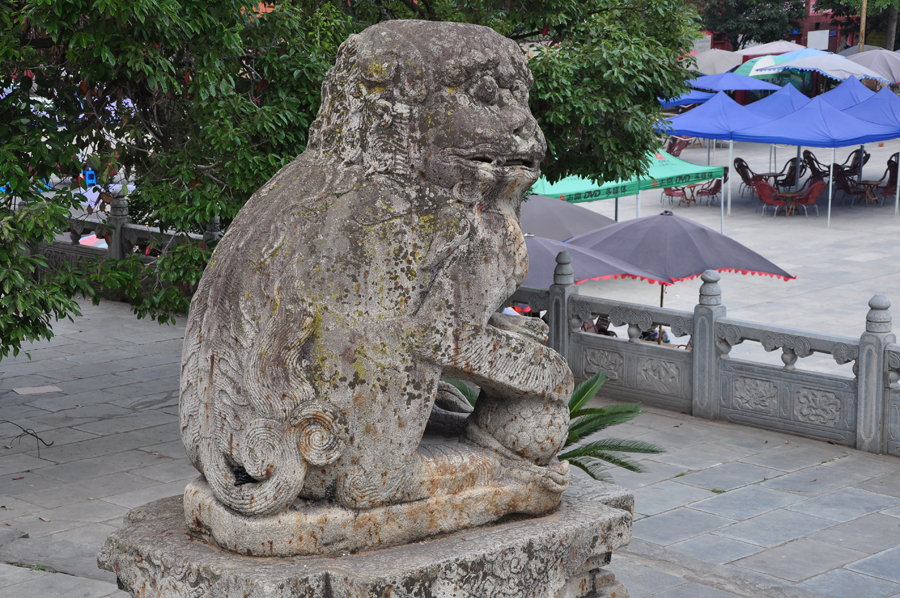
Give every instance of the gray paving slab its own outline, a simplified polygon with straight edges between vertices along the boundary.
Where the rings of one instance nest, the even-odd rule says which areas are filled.
[[[710,491],[682,484],[670,480],[642,487],[635,491],[635,512],[645,515],[654,515],[696,502],[715,495]]]
[[[802,539],[780,546],[766,550],[736,561],[735,565],[794,582],[799,582],[825,572],[859,560],[864,557],[864,553],[809,539]]]
[[[849,473],[855,475],[868,477],[879,476],[885,476],[896,470],[896,458],[892,456],[878,455],[849,454],[845,456],[825,463],[824,466],[834,470]]]
[[[787,509],[833,520],[843,522],[894,506],[900,503],[900,498],[866,491],[858,488],[844,488],[788,506]]]
[[[864,482],[857,483],[854,487],[864,490],[877,493],[884,494],[900,498],[900,479],[894,471],[892,475],[885,475],[876,477]]]
[[[786,542],[800,538],[834,525],[834,521],[827,519],[793,512],[782,509],[770,512],[717,531],[715,534],[766,547],[773,547]]]
[[[697,472],[689,474],[680,479],[679,482],[713,490],[722,490],[726,491],[764,481],[769,478],[773,478],[783,474],[782,472],[741,462],[730,462]]]
[[[653,595],[657,598],[739,598],[736,594],[695,583],[687,583]]]
[[[766,512],[781,508],[803,499],[794,495],[758,486],[748,486],[711,497],[690,506],[695,509],[736,520],[749,519]]]
[[[704,533],[715,530],[734,523],[733,520],[705,513],[688,508],[680,508],[635,522],[632,530],[634,537],[663,546],[673,544]]]
[[[683,585],[687,583],[683,578],[638,565],[630,565],[624,562],[616,561],[612,565],[618,579],[625,585],[629,593],[630,598],[643,598],[649,596],[654,596],[661,592],[679,585]]]
[[[838,448],[828,448],[828,445],[818,447],[800,446],[789,444],[784,444],[775,449],[743,458],[742,462],[763,466],[772,469],[789,472],[819,464],[846,455],[846,452]]]
[[[897,546],[900,535],[900,521],[893,517],[879,513],[874,513],[815,533],[809,536],[810,539],[820,541],[870,554],[874,554]]]
[[[706,534],[695,538],[671,545],[669,549],[712,564],[722,565],[764,550],[759,546],[711,534]]]
[[[900,547],[896,547],[861,560],[846,567],[851,570],[896,583],[900,583]]]
[[[38,578],[4,588],[0,588],[10,597],[23,598],[44,598],[52,596],[64,596],[70,598],[99,598],[116,597],[126,598],[130,595],[118,590],[115,584],[88,579],[57,573],[42,576]]]
[[[847,471],[833,469],[826,464],[807,468],[766,481],[761,485],[767,488],[776,489],[811,497],[817,496],[867,480],[867,476]]]
[[[738,459],[747,455],[750,450],[737,447],[730,447],[717,442],[707,442],[701,444],[651,457],[651,460],[669,464],[686,470],[698,470],[712,467]],[[658,440],[657,443],[664,442],[664,440]]]
[[[900,585],[883,580],[844,569],[836,569],[801,582],[798,587],[809,590],[821,595],[836,598],[886,598],[900,592]]]

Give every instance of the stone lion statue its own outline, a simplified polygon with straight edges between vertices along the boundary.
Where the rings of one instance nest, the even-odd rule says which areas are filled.
[[[554,459],[566,436],[573,377],[563,357],[543,345],[547,328],[538,319],[503,316],[495,312],[525,278],[529,264],[517,213],[524,193],[537,178],[547,145],[527,105],[531,76],[518,45],[487,28],[462,24],[391,20],[347,39],[324,83],[320,113],[311,127],[308,148],[253,195],[220,241],[192,301],[183,350],[180,403],[182,438],[191,461],[204,477],[217,501],[243,517],[266,517],[285,512],[297,498],[332,501],[352,510],[373,509],[504,484],[531,486],[530,500],[494,510],[491,519],[509,512],[541,513],[555,506],[568,481],[568,464]],[[482,388],[461,439],[438,443],[421,441],[436,400],[452,408],[453,392],[440,378],[464,379]]]

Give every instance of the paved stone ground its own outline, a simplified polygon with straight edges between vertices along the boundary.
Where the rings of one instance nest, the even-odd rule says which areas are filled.
[[[635,539],[628,549],[614,555],[613,568],[635,597],[690,598],[821,596],[877,597],[900,596],[900,459],[871,455],[823,443],[648,408],[648,413],[610,432],[613,436],[642,438],[667,447],[668,453],[644,459],[648,474],[612,471],[615,481],[636,491]],[[196,474],[187,461],[177,433],[177,381],[183,326],[165,327],[134,319],[126,305],[105,301],[98,307],[86,305],[83,318],[56,324],[57,337],[31,349],[32,358],[4,359],[0,365],[0,420],[11,420],[33,429],[52,446],[37,448],[33,437],[11,442],[18,429],[0,423],[0,596],[14,598],[124,598],[111,575],[96,568],[95,554],[129,508],[180,492]],[[831,229],[825,229],[824,217],[762,218],[753,212],[754,201],[735,197],[726,232],[799,276],[791,282],[726,274],[722,283],[725,303],[733,317],[855,336],[863,330],[867,300],[877,291],[900,301],[898,223],[891,208],[835,208]],[[630,280],[584,286],[583,291],[635,302],[657,303],[659,288]],[[667,296],[667,306],[692,310],[700,281],[676,284]],[[712,207],[673,207],[676,212],[717,228],[719,215]],[[766,147],[738,145],[734,155],[748,157],[752,168],[766,171]],[[734,348],[735,357],[773,361],[777,357],[744,345]],[[877,176],[891,151],[885,147],[871,159],[866,176]],[[835,370],[833,362],[800,360],[798,368]],[[705,163],[706,149],[685,150],[686,159]],[[659,208],[658,198],[644,196],[644,214]],[[599,202],[591,207],[611,214],[612,202]],[[779,150],[781,161],[792,151]]]

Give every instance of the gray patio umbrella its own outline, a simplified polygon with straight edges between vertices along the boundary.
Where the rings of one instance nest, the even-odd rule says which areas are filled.
[[[563,241],[577,235],[610,225],[616,221],[591,210],[556,198],[540,195],[531,195],[522,203],[520,216],[521,228],[524,233],[558,241]]]
[[[847,59],[868,68],[882,76],[893,83],[900,81],[900,54],[883,49],[862,52],[848,56]]]
[[[571,247],[575,246],[602,253],[627,262],[637,267],[657,275],[664,285],[697,277],[708,269],[776,277],[786,280],[796,278],[762,256],[738,242],[707,227],[688,219],[677,216],[668,210],[658,215],[625,221],[572,238],[565,245]]]
[[[525,239],[528,252],[529,264],[528,274],[522,286],[547,290],[554,281],[554,271],[557,265],[556,258],[560,252],[568,252],[571,258],[576,284],[589,280],[617,278],[622,276],[643,279],[655,282],[663,282],[660,277],[635,266],[624,260],[580,247],[569,245],[560,241],[527,235]]]
[[[796,278],[757,253],[738,242],[707,227],[688,219],[677,216],[668,210],[660,214],[622,222],[572,238],[564,245],[580,247],[607,254],[612,257],[624,260],[657,275],[661,281],[660,308],[664,303],[665,288],[675,282],[694,278],[709,270],[756,274],[789,280]]]

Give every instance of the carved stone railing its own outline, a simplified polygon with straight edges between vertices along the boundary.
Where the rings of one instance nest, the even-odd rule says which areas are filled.
[[[608,373],[603,395],[677,410],[700,417],[724,420],[828,441],[876,453],[900,454],[900,346],[891,330],[890,301],[878,294],[869,302],[865,331],[858,339],[727,318],[716,271],[703,273],[699,300],[693,312],[682,311],[579,295],[567,253],[559,255],[555,284],[549,289],[520,288],[509,301],[526,303],[545,314],[550,327],[550,346],[566,356],[578,382],[601,370]],[[734,345],[753,341],[769,352],[780,351],[782,367],[737,358],[730,353]],[[627,339],[582,332],[582,324],[598,315],[608,316],[613,326],[627,326]],[[643,333],[661,325],[669,328],[670,335],[691,338],[677,347],[640,340]],[[803,370],[803,360],[817,353],[833,356],[835,371],[823,373]],[[838,368],[852,363],[853,379]]]
[[[208,241],[221,237],[218,216],[211,221],[202,235],[191,233],[181,233],[174,231],[161,231],[159,228],[133,224],[129,215],[127,197],[120,191],[114,191],[111,195],[110,211],[108,215],[102,212],[70,217],[69,243],[59,242],[38,245],[37,250],[54,261],[67,260],[74,266],[79,260],[102,258],[122,259],[132,253],[136,246],[150,244],[162,247],[176,243],[184,242],[188,239]],[[106,239],[107,249],[80,246],[80,239],[89,233]]]

